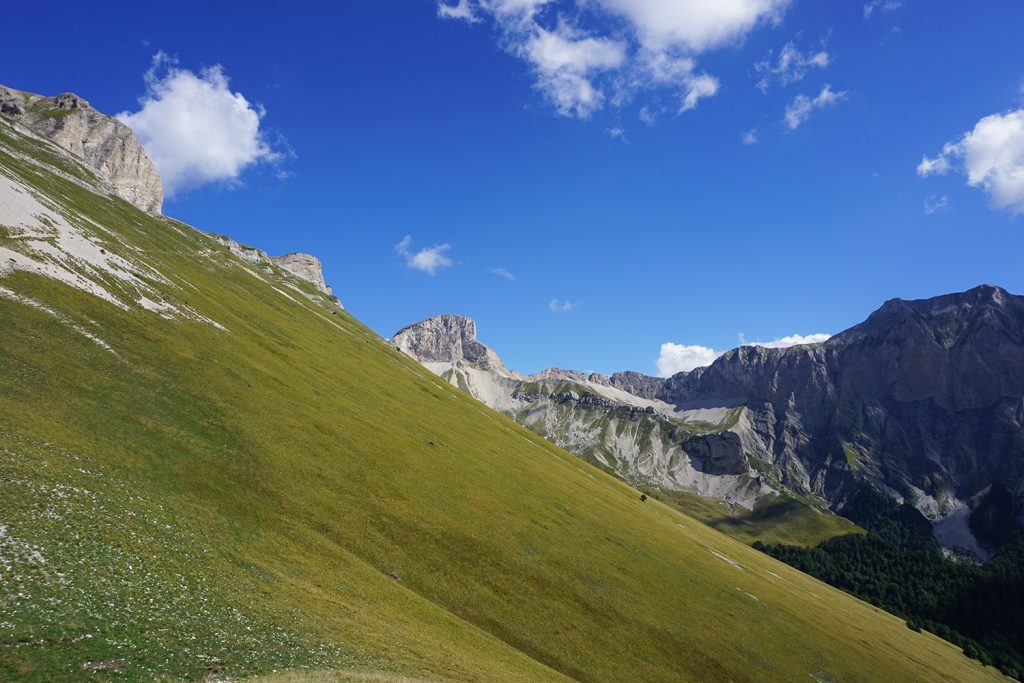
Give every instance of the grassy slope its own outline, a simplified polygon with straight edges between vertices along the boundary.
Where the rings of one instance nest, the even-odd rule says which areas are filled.
[[[35,176],[0,152],[0,164],[105,226],[180,286],[164,289],[169,300],[186,302],[230,331],[117,308],[47,279],[15,273],[0,284],[62,312],[112,344],[114,356],[45,312],[0,297],[0,648],[0,678],[44,679],[190,677],[301,668],[385,671],[432,679],[491,680],[808,680],[968,680],[993,675],[940,641],[791,569],[655,501],[641,503],[636,492],[467,397],[389,347],[345,312],[335,316],[311,301],[293,302],[242,270],[225,250],[201,235],[49,176]],[[110,250],[128,252],[108,237]]]
[[[820,510],[794,496],[784,494],[778,497],[759,501],[753,510],[729,506],[717,500],[703,497],[687,492],[660,490],[655,495],[669,505],[746,544],[751,544],[757,541],[811,547],[827,539],[846,534],[862,532],[860,528],[845,518]]]

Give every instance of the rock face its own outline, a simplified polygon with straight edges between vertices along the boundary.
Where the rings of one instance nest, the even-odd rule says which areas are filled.
[[[1024,298],[990,285],[920,301],[890,300],[864,322],[822,343],[779,349],[745,346],[726,353],[710,366],[664,379],[622,372],[609,377],[555,370],[516,380],[511,400],[487,402],[582,456],[627,477],[740,502],[785,488],[819,500],[838,511],[865,481],[899,499],[909,500],[934,523],[939,541],[982,557],[1024,524]],[[435,343],[451,355],[468,346]],[[421,346],[399,346],[419,358]]]
[[[305,253],[292,253],[272,258],[273,263],[315,286],[318,290],[331,296],[333,290],[325,284],[322,272],[322,264],[316,257]]]
[[[891,300],[860,324],[820,344],[782,349],[742,348],[730,352],[699,374],[671,378],[660,397],[680,406],[727,400],[744,405],[748,423],[743,442],[748,453],[771,464],[785,485],[840,505],[859,481],[868,481],[894,496],[911,500],[925,515],[937,522],[958,519],[970,525],[959,533],[995,546],[1008,529],[1020,526],[1024,496],[1024,298],[991,286],[982,286],[963,293],[916,301]],[[968,517],[959,513],[965,506],[982,513]]]
[[[249,264],[268,274],[273,273],[276,268],[284,271],[288,274],[311,284],[320,292],[331,298],[340,308],[344,308],[334,295],[331,288],[326,285],[322,273],[322,266],[320,260],[310,254],[300,253],[292,253],[277,257],[271,257],[263,250],[242,244],[226,236],[208,232],[208,235],[230,250],[234,254]]]
[[[114,193],[144,211],[157,214],[161,211],[163,196],[162,182],[155,168],[130,128],[111,116],[104,115],[91,107],[87,101],[72,93],[66,93],[53,97],[45,97],[0,86],[0,113],[8,116],[57,144],[103,176],[110,184]]]
[[[510,376],[509,372],[495,352],[476,339],[476,323],[471,319],[453,315],[438,315],[404,328],[395,334],[391,341],[400,350],[424,363],[459,364],[463,366],[486,371],[493,371],[503,376]]]

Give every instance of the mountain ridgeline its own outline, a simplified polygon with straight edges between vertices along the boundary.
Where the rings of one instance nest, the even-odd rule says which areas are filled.
[[[392,342],[434,371],[563,446],[633,482],[695,492],[744,505],[789,491],[838,511],[866,484],[910,503],[933,523],[936,538],[946,547],[962,549],[983,560],[1020,528],[1024,490],[1024,299],[993,286],[981,286],[967,292],[914,301],[890,300],[862,323],[823,342],[786,348],[742,347],[729,351],[709,366],[663,379],[627,372],[606,376],[554,370],[527,377],[507,372],[491,351],[487,365],[457,352],[466,346],[467,323],[460,327],[444,316],[403,329]],[[418,340],[425,329],[439,333],[438,320],[463,333],[461,347],[434,338],[429,359]],[[496,397],[495,385],[508,388]]]

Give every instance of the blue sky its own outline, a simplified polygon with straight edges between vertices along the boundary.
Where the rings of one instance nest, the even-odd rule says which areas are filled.
[[[446,13],[430,0],[351,0],[335,3],[212,3],[14,3],[4,9],[8,30],[0,44],[3,84],[48,95],[73,89],[105,113],[122,113],[144,135],[173,191],[164,213],[275,253],[309,250],[324,261],[326,278],[351,312],[386,337],[407,323],[444,311],[475,317],[482,339],[522,372],[553,366],[608,372],[627,368],[653,373],[665,342],[704,350],[668,347],[661,369],[675,369],[740,343],[839,331],[863,319],[889,297],[922,298],[989,282],[1024,293],[1024,3],[1007,0],[973,3],[932,0],[830,3],[775,0],[448,0]]]

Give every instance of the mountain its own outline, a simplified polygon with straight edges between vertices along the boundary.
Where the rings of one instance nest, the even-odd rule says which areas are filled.
[[[609,377],[554,370],[528,377],[484,368],[470,358],[453,356],[446,364],[428,363],[429,369],[571,451],[608,469],[629,481],[694,492],[751,508],[759,500],[788,490],[839,511],[864,484],[872,485],[901,501],[907,500],[934,524],[935,535],[944,546],[962,549],[983,559],[1021,526],[1024,480],[1024,298],[990,285],[922,301],[891,300],[860,324],[824,342],[784,348],[742,347],[728,352],[709,366],[663,379],[622,372]],[[431,320],[401,330],[392,342],[418,359],[418,348],[405,340]],[[498,397],[481,387],[500,386],[507,390]],[[433,345],[443,348],[451,345],[440,339]]]
[[[437,378],[365,327],[317,285],[259,251],[138,207],[110,190],[111,179],[15,118],[0,114],[0,571],[0,680],[230,680],[291,671],[284,680],[320,680],[318,672],[344,680],[568,681],[671,680],[995,680],[998,676],[933,635],[911,631],[903,621],[864,604],[695,521],[565,452]]]

